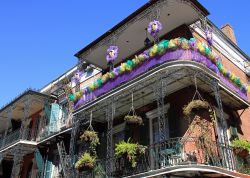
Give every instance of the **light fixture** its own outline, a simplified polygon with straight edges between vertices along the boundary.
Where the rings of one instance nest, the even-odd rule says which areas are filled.
[[[145,28],[145,31],[146,37],[144,41],[144,44],[146,47],[150,46],[151,42],[149,38],[148,39],[148,35],[147,28]]]

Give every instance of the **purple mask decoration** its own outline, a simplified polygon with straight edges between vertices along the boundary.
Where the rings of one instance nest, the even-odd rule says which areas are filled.
[[[116,61],[115,60],[118,56],[118,47],[116,46],[110,46],[107,50],[107,52],[106,59],[108,63],[112,62]]]
[[[80,82],[80,80],[82,76],[82,72],[81,72],[78,70],[77,70],[72,79],[73,79],[73,81],[77,84],[81,83]]]
[[[147,29],[148,32],[151,36],[156,37],[158,33],[162,30],[162,25],[159,21],[155,20],[151,22],[150,22]]]
[[[212,29],[210,28],[206,28],[205,32],[206,38],[207,41],[210,46],[213,44],[212,31]]]

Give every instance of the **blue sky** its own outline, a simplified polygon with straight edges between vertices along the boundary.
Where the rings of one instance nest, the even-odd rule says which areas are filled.
[[[39,89],[57,77],[76,64],[77,60],[73,55],[79,50],[105,32],[138,8],[148,1],[146,0],[129,1],[125,0],[88,1],[76,0],[72,1],[60,0],[36,0],[25,0],[21,1],[15,0],[9,0],[7,1],[0,1],[0,74],[1,78],[0,97],[0,107],[10,101],[27,88],[31,87]],[[234,27],[239,47],[248,54],[250,54],[250,49],[248,45],[249,37],[247,32],[250,28],[247,17],[248,9],[250,6],[250,1],[242,0],[235,3],[224,0],[220,1],[199,0],[211,13],[209,18],[219,27],[228,22]]]

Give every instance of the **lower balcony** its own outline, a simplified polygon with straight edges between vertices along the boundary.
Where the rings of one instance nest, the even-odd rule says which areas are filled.
[[[30,129],[26,129],[22,137],[21,130],[22,129],[18,129],[16,130],[12,132],[11,132],[5,136],[5,137],[0,140],[0,150],[2,150],[15,144],[19,142],[20,141],[34,141],[35,139],[35,133]]]
[[[240,174],[235,172],[236,169],[235,160],[232,149],[230,146],[216,142],[208,142],[202,138],[193,138],[189,137],[187,138],[184,137],[180,138],[171,138],[165,141],[148,146],[145,152],[145,154],[136,158],[136,166],[132,166],[126,154],[125,156],[119,157],[114,157],[109,160],[98,160],[93,170],[84,171],[79,173],[79,178],[88,177],[103,177],[107,176],[114,177],[161,177],[168,176],[173,177],[177,176],[180,177],[185,176],[191,177],[195,176],[214,177],[230,177],[239,176]],[[110,175],[106,174],[110,171]],[[109,163],[111,166],[108,168]]]

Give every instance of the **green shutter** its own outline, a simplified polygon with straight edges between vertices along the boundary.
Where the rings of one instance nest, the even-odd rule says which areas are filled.
[[[43,172],[44,162],[41,154],[38,148],[37,150],[36,148],[35,153],[35,158],[39,172],[40,172],[40,174]]]
[[[233,139],[238,138],[238,134],[237,127],[231,126],[230,125],[230,129],[231,139]]]
[[[45,115],[47,118],[48,119],[49,119],[51,111],[51,107],[49,101],[46,100],[44,105],[44,109]]]
[[[48,160],[47,159],[46,163],[45,176],[43,177],[47,178],[51,178],[52,176],[52,162]]]
[[[49,123],[50,127],[50,132],[56,132],[57,130],[57,124],[59,117],[60,106],[56,103],[52,103],[51,106],[51,110],[50,121],[50,125]]]

